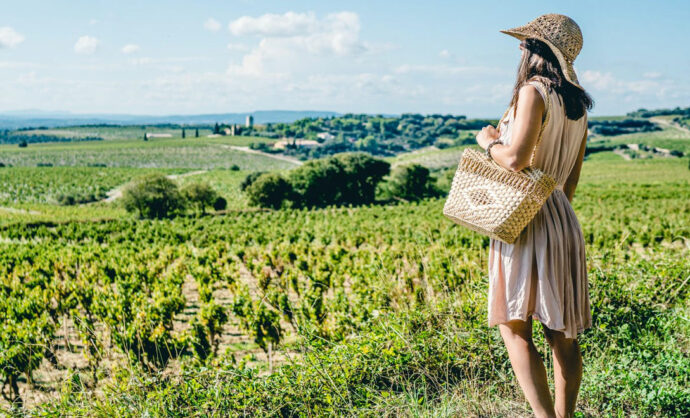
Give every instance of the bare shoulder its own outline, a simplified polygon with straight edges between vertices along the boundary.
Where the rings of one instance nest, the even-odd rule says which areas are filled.
[[[545,104],[541,94],[537,88],[537,87],[531,84],[526,84],[521,86],[518,93],[518,108],[521,108],[525,110],[531,110],[537,112],[543,112],[545,108]]]

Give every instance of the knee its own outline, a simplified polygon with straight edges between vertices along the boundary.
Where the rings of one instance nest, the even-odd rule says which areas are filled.
[[[544,332],[545,338],[548,343],[553,350],[558,351],[569,351],[579,347],[578,344],[577,338],[566,338],[564,332],[552,330],[544,326]]]
[[[514,346],[523,346],[526,348],[533,344],[532,339],[531,328],[520,322],[524,322],[525,321],[512,321],[499,325],[502,338],[506,344],[510,344]]]

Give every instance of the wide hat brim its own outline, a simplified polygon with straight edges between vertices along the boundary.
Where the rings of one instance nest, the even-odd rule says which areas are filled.
[[[520,27],[504,30],[500,30],[500,32],[514,37],[520,40],[523,40],[527,38],[535,38],[545,43],[552,51],[558,60],[563,73],[568,82],[583,90],[585,89],[580,85],[576,74],[572,64],[567,60],[559,48],[558,48],[546,38],[535,32],[532,29],[525,26]]]

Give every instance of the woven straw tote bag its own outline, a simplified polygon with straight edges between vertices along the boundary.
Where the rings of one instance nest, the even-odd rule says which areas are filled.
[[[518,172],[511,171],[501,166],[483,153],[469,148],[464,150],[452,182],[451,188],[443,209],[443,214],[456,223],[478,232],[509,244],[514,243],[521,232],[533,218],[555,188],[556,180],[533,165],[536,151],[541,141],[545,127],[550,119],[549,96],[544,87],[539,83],[533,83],[546,99],[546,116],[540,130],[528,167]],[[499,122],[498,126],[509,111],[507,110]]]

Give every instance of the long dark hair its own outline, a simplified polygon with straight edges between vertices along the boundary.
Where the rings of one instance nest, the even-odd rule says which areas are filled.
[[[519,89],[530,79],[537,78],[544,82],[548,88],[555,90],[561,98],[565,108],[566,116],[572,120],[577,120],[593,107],[594,101],[588,93],[572,84],[565,78],[557,58],[550,48],[542,41],[532,38],[527,38],[520,43],[525,50],[519,65],[516,80],[510,105],[517,105]]]

